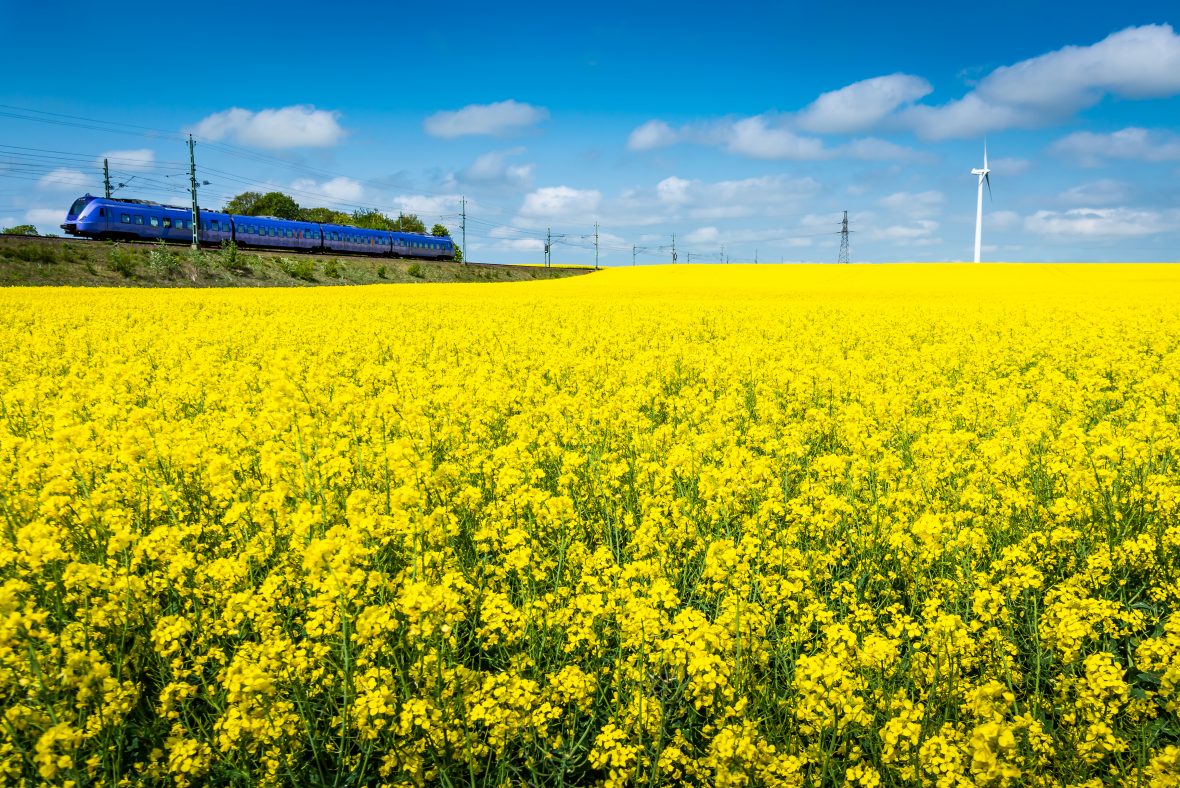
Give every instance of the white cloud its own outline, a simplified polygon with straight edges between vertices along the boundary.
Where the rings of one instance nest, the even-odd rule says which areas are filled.
[[[765,159],[815,160],[826,158],[830,155],[825,149],[821,139],[799,136],[782,124],[771,124],[767,117],[759,115],[736,121],[728,128],[726,146],[730,152],[754,158]]]
[[[872,161],[901,160],[916,160],[930,158],[929,156],[901,145],[876,138],[869,137],[853,140],[833,150],[836,155],[857,159]]]
[[[997,175],[1008,176],[1014,176],[1022,174],[1031,168],[1032,162],[1026,159],[1014,157],[1002,157],[992,160],[989,164],[990,169]]]
[[[523,146],[509,149],[493,151],[478,156],[472,164],[454,177],[463,182],[526,188],[531,184],[534,167],[533,163],[513,163],[508,160],[525,152]]]
[[[877,240],[900,242],[911,242],[924,239],[930,239],[939,228],[938,222],[928,219],[919,219],[909,223],[893,225],[875,229],[871,232],[871,237]]]
[[[24,218],[25,222],[36,225],[39,229],[48,228],[53,232],[60,232],[59,226],[65,219],[67,211],[63,208],[36,208],[27,211]]]
[[[429,135],[445,138],[452,138],[468,135],[485,135],[502,136],[517,132],[541,122],[550,117],[547,109],[509,99],[504,101],[483,105],[472,104],[455,111],[440,111],[424,120],[424,129]]]
[[[775,175],[699,184],[695,188],[695,207],[689,211],[693,218],[706,219],[733,218],[760,214],[777,216],[800,207],[820,190],[819,184],[810,177],[796,178],[784,175]]]
[[[41,177],[36,184],[39,189],[58,191],[74,191],[92,185],[91,177],[79,171],[66,168],[58,168]]]
[[[461,196],[457,195],[419,195],[399,196],[393,199],[398,209],[403,212],[429,216],[438,216],[459,211]],[[472,207],[472,201],[468,200],[468,210]]]
[[[336,145],[346,133],[338,122],[339,112],[318,110],[311,105],[295,105],[276,109],[265,109],[255,112],[239,108],[232,108],[206,117],[191,130],[196,136],[215,141],[230,138],[242,144],[271,149],[302,147],[326,147]]]
[[[1071,204],[1089,206],[1114,204],[1124,202],[1129,194],[1125,183],[1109,179],[1103,179],[1097,181],[1081,184],[1071,188],[1059,194],[1058,198],[1064,202]]]
[[[1052,147],[1055,152],[1074,157],[1085,166],[1099,166],[1109,159],[1132,160],[1151,162],[1180,161],[1180,135],[1167,130],[1152,130],[1135,127],[1129,127],[1107,134],[1084,132],[1075,132],[1055,142]]]
[[[688,234],[685,239],[688,243],[697,244],[712,244],[717,242],[720,237],[720,234],[717,228],[712,226],[708,226],[699,228]]]
[[[328,181],[318,182],[312,179],[299,179],[292,183],[292,190],[308,193],[334,203],[359,203],[364,195],[364,187],[357,181],[343,176],[339,176]],[[306,201],[306,197],[297,201]]]
[[[670,145],[680,141],[680,135],[664,121],[656,119],[647,122],[633,130],[628,138],[627,148],[634,151],[642,151]]]
[[[922,158],[916,151],[894,143],[875,138],[857,139],[829,149],[821,139],[799,134],[791,128],[789,116],[768,113],[744,118],[690,123],[675,129],[659,119],[650,121],[633,130],[628,140],[628,148],[637,151],[648,150],[681,142],[723,147],[731,153],[757,159],[811,161],[842,157],[866,160],[899,160]]]
[[[804,130],[820,133],[845,133],[861,131],[875,127],[900,107],[915,102],[932,92],[932,87],[926,80],[916,76],[899,73],[856,82],[840,89],[822,94],[798,114],[798,126]]]
[[[598,190],[581,190],[562,185],[563,186],[539,188],[525,196],[520,212],[522,216],[534,219],[547,219],[566,218],[573,220],[583,220],[594,217],[597,213],[602,197]]]
[[[1139,210],[1123,207],[1109,208],[1078,208],[1060,212],[1045,210],[1038,211],[1025,219],[1025,230],[1042,235],[1090,238],[1126,238],[1150,235],[1176,229],[1176,222],[1167,220],[1161,213],[1151,210]]]
[[[780,216],[801,206],[819,191],[819,183],[808,177],[796,178],[785,175],[772,175],[744,179],[710,182],[670,177],[658,183],[655,190],[656,200],[674,212],[685,210],[691,218],[711,220],[759,215]]]
[[[678,205],[686,204],[692,200],[689,191],[696,182],[680,178],[675,176],[671,176],[659,182],[656,187],[656,192],[659,200],[666,203]]]
[[[1091,46],[1070,46],[994,70],[980,81],[974,90],[961,98],[939,106],[912,106],[899,114],[920,136],[930,139],[978,137],[986,132],[1010,128],[1034,128],[1058,121],[1097,103],[1106,95],[1135,99],[1163,97],[1180,93],[1180,39],[1169,25],[1150,25],[1124,29]]]
[[[946,197],[941,192],[934,190],[929,190],[924,192],[914,193],[904,191],[891,194],[879,200],[880,205],[893,211],[903,213],[915,217],[931,216],[939,214]]]
[[[495,244],[495,248],[511,251],[534,252],[544,252],[544,242],[539,239],[504,239],[499,241]]]
[[[144,148],[145,149],[119,150],[107,151],[96,159],[96,164],[101,166],[104,159],[108,160],[112,170],[123,171],[143,171],[151,169],[155,162],[155,154],[153,150]]]
[[[986,228],[1001,230],[1011,229],[1019,225],[1021,216],[1016,212],[1008,210],[1000,210],[996,211],[986,212],[984,218],[984,224]]]

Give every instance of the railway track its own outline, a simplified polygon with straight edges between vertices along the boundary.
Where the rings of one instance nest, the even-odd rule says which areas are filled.
[[[99,245],[109,243],[116,243],[131,246],[140,246],[153,247],[162,242],[171,247],[180,249],[189,248],[191,243],[163,240],[148,240],[120,239],[116,241],[99,240],[82,237],[6,234],[0,236],[0,242],[9,239],[48,244],[74,244]],[[294,254],[305,255],[315,257],[399,260],[417,260],[418,258],[392,257],[388,255],[368,255],[345,251],[308,250],[296,248],[284,248],[266,247],[238,244],[238,252],[245,254],[261,254],[279,256]],[[421,258],[425,262],[456,262],[448,259],[433,258]],[[202,249],[214,251],[219,250],[221,246],[210,244],[202,244]],[[471,263],[475,265],[496,267],[496,264]]]
[[[80,244],[97,247],[109,243],[117,243],[132,246],[154,247],[159,241],[136,240],[102,241],[80,237],[52,236],[9,234],[0,234],[0,243],[31,242],[41,244]],[[316,258],[342,258],[380,260],[396,260],[417,261],[417,258],[392,257],[384,255],[364,255],[347,252],[331,252],[247,246],[238,246],[240,253],[273,256],[283,256],[295,253]],[[522,266],[494,263],[462,263],[451,260],[433,258],[421,260],[425,262],[464,265],[485,269],[517,268]],[[556,265],[552,268],[563,268],[576,270],[591,269],[591,266],[577,265]],[[179,249],[188,248],[191,244],[165,241],[168,246]],[[208,245],[203,248],[214,252],[221,247]]]

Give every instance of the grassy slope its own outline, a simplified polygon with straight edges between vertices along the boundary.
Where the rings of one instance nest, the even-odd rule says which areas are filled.
[[[588,269],[470,264],[348,256],[287,254],[238,250],[235,261],[225,251],[207,250],[194,254],[187,247],[173,246],[162,248],[139,244],[123,244],[61,239],[42,239],[0,235],[0,286],[27,286],[50,285],[131,287],[240,287],[343,285],[386,283],[517,281],[560,278],[585,273]]]

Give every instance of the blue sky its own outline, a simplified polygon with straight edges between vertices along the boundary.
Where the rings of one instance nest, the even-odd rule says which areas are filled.
[[[5,11],[8,34],[0,63],[0,227],[28,221],[52,232],[74,195],[101,191],[101,158],[108,157],[121,195],[186,204],[184,132],[194,132],[206,208],[246,189],[288,191],[302,204],[412,212],[458,231],[459,197],[467,197],[469,256],[492,262],[540,262],[540,238],[552,228],[556,262],[592,262],[594,222],[598,221],[603,264],[649,263],[669,261],[672,234],[685,261],[835,261],[842,210],[850,213],[854,261],[970,259],[974,236],[976,178],[986,133],[995,199],[984,204],[984,260],[1174,260],[1180,257],[1180,46],[1175,3],[1107,3],[873,4],[715,3],[648,6],[632,3],[354,7],[346,16],[324,13],[322,5],[291,2],[279,13],[264,5],[211,3],[96,14],[94,5],[23,4]]]

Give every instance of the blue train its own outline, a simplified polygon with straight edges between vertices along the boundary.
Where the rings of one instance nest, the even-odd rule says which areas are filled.
[[[238,215],[202,210],[200,214],[199,239],[203,245],[218,246],[229,240],[242,247],[346,253],[439,259],[455,259],[455,246],[450,238],[408,233],[364,229],[350,226]],[[86,194],[72,204],[61,227],[67,234],[98,239],[161,240],[179,242],[192,242],[192,211],[188,209],[140,200],[101,198]]]

